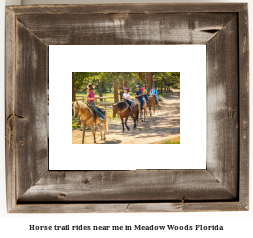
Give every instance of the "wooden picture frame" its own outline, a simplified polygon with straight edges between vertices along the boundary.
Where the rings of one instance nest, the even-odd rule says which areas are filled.
[[[66,213],[89,212],[151,212],[222,211],[247,211],[249,202],[249,54],[248,29],[248,7],[246,3],[202,3],[200,4],[129,4],[107,5],[60,5],[14,6],[6,7],[6,110],[5,114],[6,124],[6,170],[7,192],[7,211],[13,213],[33,213],[62,212]],[[48,171],[48,127],[47,123],[48,105],[47,91],[48,87],[48,67],[49,45],[72,45],[157,44],[207,44],[207,165],[206,170],[147,170],[125,171]],[[188,155],[190,159],[195,155]]]

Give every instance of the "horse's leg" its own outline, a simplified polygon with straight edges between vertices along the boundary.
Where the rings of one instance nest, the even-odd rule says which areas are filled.
[[[97,126],[99,129],[101,137],[101,140],[103,140],[102,134],[102,130],[99,122],[97,125]]]
[[[134,131],[136,127],[136,123],[138,115],[137,116],[138,112],[135,112],[133,117],[134,123],[134,128],[133,126]]]
[[[84,139],[85,135],[86,125],[84,122],[82,126],[83,131],[82,138],[82,144],[84,144]]]
[[[138,125],[139,117],[139,109],[137,109],[137,118],[136,121]],[[136,129],[136,126],[135,127]]]
[[[128,131],[131,129],[127,126],[127,124],[128,116],[127,118],[126,116],[125,120],[125,124]]]
[[[158,103],[157,105],[157,115],[158,113]]]
[[[107,119],[106,117],[106,122],[103,122],[104,126],[104,140],[106,140],[106,131],[108,130],[107,127],[108,126],[107,122],[108,124]]]
[[[137,115],[136,118],[137,118],[136,121],[137,125],[139,122],[139,108],[137,108],[136,115]]]
[[[138,122],[139,124],[141,120],[140,107],[138,104],[138,108],[139,114]]]
[[[94,140],[94,143],[96,143],[95,132],[94,128],[95,124],[91,124],[91,128]]]
[[[123,117],[121,118],[123,130],[121,131],[124,132],[124,120],[123,122],[124,118]]]

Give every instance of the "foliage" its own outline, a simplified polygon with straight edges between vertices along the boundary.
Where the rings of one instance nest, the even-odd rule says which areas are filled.
[[[180,72],[153,72],[152,75],[154,83],[155,84],[157,88],[162,88],[166,87],[171,86],[174,88],[180,88]]]
[[[79,119],[77,119],[73,117],[72,120],[72,129],[76,129],[81,128],[81,126],[77,126],[76,124],[78,120]]]
[[[113,82],[115,79],[118,83],[118,90],[122,90],[124,87],[124,85],[127,85],[131,92],[135,92],[136,88],[136,85],[140,85],[147,84],[145,77],[145,72],[140,73],[138,72],[74,72],[75,82],[75,90],[80,92],[81,91],[85,92],[87,83],[92,83],[98,90],[98,84],[100,80],[103,93],[112,92],[113,86]],[[152,74],[153,82],[158,89],[163,88],[167,88],[171,86],[175,88],[180,88],[180,72],[153,72]],[[140,74],[143,75],[143,79],[140,78]]]

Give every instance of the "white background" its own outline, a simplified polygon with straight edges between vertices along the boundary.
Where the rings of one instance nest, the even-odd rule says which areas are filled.
[[[0,147],[0,202],[0,220],[1,236],[6,237],[18,237],[22,236],[31,238],[50,237],[55,237],[59,235],[64,238],[71,235],[74,237],[85,237],[88,233],[89,237],[104,236],[110,235],[112,237],[140,237],[141,233],[148,237],[152,237],[156,236],[163,237],[192,237],[196,238],[200,237],[210,238],[217,237],[221,238],[228,237],[233,238],[244,237],[248,237],[252,234],[253,212],[252,204],[253,198],[252,188],[253,180],[251,175],[250,192],[250,212],[220,212],[188,213],[154,213],[142,214],[138,213],[128,214],[6,214],[5,174],[5,148],[4,125],[5,120],[4,111],[4,30],[4,9],[5,5],[20,4],[20,0],[7,0],[0,3],[1,18],[0,33],[1,31],[0,43],[1,47],[0,70],[1,75],[0,84],[1,92],[0,109],[2,113],[0,127],[1,140]],[[125,232],[106,233],[106,232],[92,233],[54,232],[28,232],[28,224],[46,225],[47,224],[60,224],[64,225],[68,223],[83,224],[91,223],[92,224],[113,224],[120,223],[125,224],[136,223],[149,225],[151,224],[177,224],[184,225],[190,222],[197,224],[207,223],[224,225],[225,231],[195,232],[196,231],[188,232],[167,233],[147,232],[137,232],[133,233]],[[109,0],[105,1],[101,0],[89,0],[85,1],[77,0],[70,1],[58,0],[45,1],[39,0],[36,1],[28,0],[22,2],[31,4],[52,3],[89,3],[97,3],[101,2],[108,3],[116,2],[120,3],[135,2],[156,2],[153,0],[134,1],[120,0]],[[249,16],[250,38],[250,44],[253,44],[252,36],[253,28],[252,16],[253,10],[253,5],[252,1],[238,0],[225,0],[217,1],[207,0],[210,2],[249,2]],[[181,1],[159,0],[159,2],[208,2],[195,0]],[[249,91],[253,91],[253,85],[251,82]],[[251,99],[251,104],[250,109],[253,110],[253,99]],[[250,171],[252,175],[252,163],[250,163]],[[253,66],[251,62],[250,71],[252,72]],[[253,128],[251,125],[250,131],[252,135]],[[250,140],[251,149],[253,141]],[[253,55],[250,53],[251,60]],[[250,158],[252,161],[252,154]],[[253,121],[251,118],[251,124]]]
[[[122,170],[145,169],[206,169],[206,45],[151,45],[147,46],[143,45],[139,46],[124,45],[94,46],[65,46],[51,45],[49,49],[49,146],[49,170]],[[180,144],[163,145],[161,144],[144,144],[126,145],[109,144],[104,145],[98,144],[72,144],[72,113],[70,104],[72,100],[72,72],[180,72]],[[142,60],[135,56],[136,55],[142,55]],[[93,53],[99,51],[99,57]],[[59,87],[60,89],[61,98],[59,101]]]

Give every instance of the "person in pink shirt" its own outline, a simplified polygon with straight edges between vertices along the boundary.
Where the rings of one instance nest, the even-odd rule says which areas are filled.
[[[100,120],[103,121],[105,121],[105,117],[104,116],[98,109],[94,102],[95,98],[95,95],[93,91],[94,89],[94,87],[90,82],[87,86],[87,87],[89,91],[88,95],[87,96],[87,104],[93,108],[98,114],[100,116]]]

